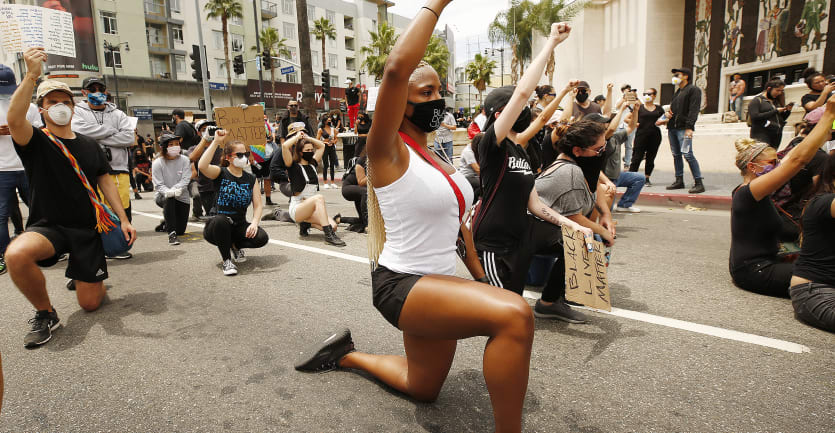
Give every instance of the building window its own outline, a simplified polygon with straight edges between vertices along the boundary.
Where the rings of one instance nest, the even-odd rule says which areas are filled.
[[[294,0],[282,0],[282,10],[283,14],[290,15],[294,15],[295,7]]]
[[[286,74],[286,82],[291,83],[298,83],[297,73],[295,71],[294,73],[288,74]]]
[[[218,74],[217,73],[218,78],[226,78],[227,76],[227,72],[225,59],[216,59],[217,70]]]
[[[296,47],[287,47],[287,50],[289,54],[289,56],[284,56],[282,57],[286,59],[295,62],[297,62],[297,51]]]
[[[180,5],[180,0],[169,0],[170,10],[173,12],[178,12],[178,14],[181,10]]]
[[[169,66],[167,57],[165,57],[154,55],[149,56],[152,75],[153,77],[166,78],[170,78]]]
[[[338,58],[336,54],[328,54],[328,67],[334,69],[338,68]]]
[[[231,34],[230,43],[232,52],[242,52],[244,48],[244,39],[243,35],[235,34]]]
[[[117,34],[117,26],[116,13],[107,11],[100,11],[100,15],[102,20],[103,28],[103,33],[113,35]]]
[[[167,41],[164,40],[163,35],[162,28],[156,25],[146,25],[146,37],[149,45],[157,47],[162,47],[167,46]]]
[[[316,18],[315,7],[311,5],[308,5],[307,7],[307,11],[308,19],[312,21],[315,21]]]
[[[283,37],[289,39],[296,39],[297,35],[296,31],[296,27],[294,23],[283,22]]]
[[[184,78],[186,71],[186,63],[185,56],[179,55],[174,55],[174,59],[175,67],[176,72],[180,78]]]
[[[336,48],[337,46],[336,39],[328,38],[328,46],[331,48]]]
[[[229,19],[229,23],[240,26],[244,25],[241,17],[234,17]]]
[[[121,55],[120,51],[114,51],[110,52],[105,50],[104,54],[105,64],[106,67],[112,68],[115,58],[115,67],[122,69],[122,64]]]
[[[320,66],[320,53],[317,51],[311,51],[311,53],[312,67],[317,68],[321,67]]]
[[[335,27],[335,12],[330,10],[326,10],[326,19],[332,23]]]
[[[330,78],[330,83],[331,87],[338,87],[343,83],[340,83],[338,76],[334,75],[331,75]]]
[[[144,0],[144,9],[146,14],[165,15],[164,10],[165,12],[165,7],[164,0]]]
[[[175,43],[182,44],[183,44],[184,40],[183,39],[183,31],[181,26],[177,25],[172,25],[171,27],[172,37]]]
[[[212,32],[213,36],[214,44],[214,48],[218,50],[223,50],[223,33],[220,31],[215,30]]]

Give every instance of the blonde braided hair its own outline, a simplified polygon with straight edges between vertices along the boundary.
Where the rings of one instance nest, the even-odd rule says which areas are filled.
[[[368,232],[367,241],[368,255],[372,271],[376,269],[379,257],[383,249],[386,239],[385,225],[373,185],[373,172],[371,159],[368,159],[366,171],[368,224],[367,228]]]

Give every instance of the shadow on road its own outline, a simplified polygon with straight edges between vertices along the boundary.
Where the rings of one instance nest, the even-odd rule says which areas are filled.
[[[568,336],[595,341],[590,353],[583,362],[588,362],[600,355],[613,343],[619,339],[639,337],[646,335],[645,331],[634,330],[622,331],[623,324],[616,319],[600,315],[591,315],[587,324],[571,324],[560,321],[553,321],[537,320],[535,326],[536,330],[541,330],[555,332]],[[601,332],[595,332],[595,328]]]

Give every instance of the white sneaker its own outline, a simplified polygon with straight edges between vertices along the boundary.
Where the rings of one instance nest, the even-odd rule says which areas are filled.
[[[616,212],[635,213],[640,213],[641,209],[634,206],[627,207],[623,207],[617,206],[615,209]]]
[[[322,185],[322,189],[324,190],[325,189],[330,189],[329,184],[326,183]]]
[[[234,262],[238,263],[242,263],[246,261],[246,257],[244,251],[244,250],[233,247],[231,250],[232,254],[232,258]]]
[[[230,258],[228,259],[223,262],[222,266],[223,270],[223,274],[226,276],[230,276],[237,275],[238,271],[237,272],[237,268]]]

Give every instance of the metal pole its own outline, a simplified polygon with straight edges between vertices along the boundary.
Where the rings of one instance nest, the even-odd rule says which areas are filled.
[[[110,54],[111,52],[111,57],[112,69],[114,77],[115,90],[116,94],[116,106],[121,109],[121,107],[119,101],[120,94],[119,93],[118,78],[116,74],[115,61],[115,55],[113,50],[111,46]]]
[[[202,18],[200,15],[200,9],[199,0],[194,0],[197,18],[196,22],[198,33],[198,41],[200,48],[202,68],[201,66],[204,100],[205,100],[206,114],[208,120],[213,120],[213,115],[212,106],[210,97],[208,75],[207,67],[208,63],[206,56],[206,52],[203,39],[202,26]]]
[[[501,83],[503,87],[504,85],[504,48],[503,48],[499,50],[501,54]]]
[[[253,0],[253,14],[255,27],[256,37],[256,49],[257,55],[261,55],[260,40],[260,35],[258,25],[258,18],[256,0]],[[263,71],[266,66],[262,63],[261,67],[258,71],[259,90],[260,98],[261,102],[265,105],[263,89]],[[268,66],[272,67],[272,56],[269,57],[270,65]],[[272,98],[275,98],[275,95],[271,95]]]

